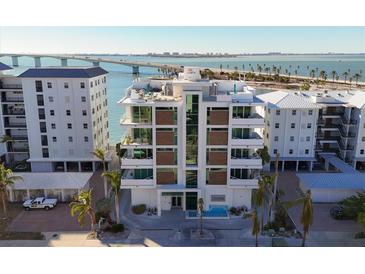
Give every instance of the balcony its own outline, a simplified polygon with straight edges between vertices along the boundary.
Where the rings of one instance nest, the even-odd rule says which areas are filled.
[[[226,185],[227,183],[227,172],[225,171],[220,171],[222,170],[216,171],[212,170],[208,170],[207,175],[207,185]]]
[[[156,156],[156,164],[159,165],[176,165],[176,153],[172,151],[158,151],[157,149]]]
[[[350,126],[354,126],[357,125],[357,121],[354,119],[350,119],[346,117],[342,116],[341,117],[341,121],[342,125]]]
[[[228,187],[236,188],[240,188],[257,189],[258,187],[258,178],[246,179],[241,179],[233,177],[231,177],[228,184]]]
[[[152,123],[151,119],[134,119],[126,115],[124,115],[120,120],[120,125],[129,126],[146,125],[151,125]]]
[[[154,187],[154,185],[153,176],[141,176],[137,177],[135,173],[138,170],[130,169],[129,170],[125,170],[122,174],[121,183],[121,188],[139,188],[139,187],[143,188],[147,187],[148,188]]]
[[[207,145],[227,145],[228,143],[228,131],[217,131],[211,130],[213,131],[208,131],[208,136]]]
[[[264,119],[262,116],[257,113],[252,113],[254,114],[247,115],[242,117],[242,118],[237,116],[232,118],[232,125],[238,125],[263,128],[265,124]]]
[[[229,111],[227,110],[210,110],[208,120],[208,124],[211,125],[228,125],[229,121]]]
[[[225,151],[210,151],[209,150],[208,155],[207,165],[227,165],[227,152]]]
[[[156,110],[156,125],[176,125],[176,111],[170,110]]]
[[[234,146],[248,146],[261,147],[264,145],[264,141],[262,137],[258,133],[254,132],[252,132],[246,136],[232,136],[231,145]]]
[[[175,131],[167,131],[157,130],[156,133],[156,145],[176,145],[176,135]]]
[[[250,156],[238,158],[233,156],[231,156],[230,164],[244,167],[251,167],[253,166],[261,168],[262,166],[262,159],[257,155],[248,155]]]
[[[23,109],[13,109],[15,110],[8,109],[4,109],[3,111],[3,115],[14,116],[24,116],[25,114],[25,110]]]
[[[24,123],[12,123],[14,122],[10,123],[9,122],[4,124],[4,128],[26,128],[26,124]]]
[[[0,90],[2,89],[6,89],[10,90],[8,89],[15,90],[20,90],[22,89],[22,85],[20,84],[4,84],[0,83]]]
[[[3,104],[4,103],[23,103],[24,101],[23,97],[14,97],[2,96],[1,100]]]

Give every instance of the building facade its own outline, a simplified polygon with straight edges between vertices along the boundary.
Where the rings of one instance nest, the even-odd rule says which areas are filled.
[[[120,121],[126,133],[121,140],[122,155],[122,188],[132,189],[132,205],[145,204],[149,207],[156,207],[159,215],[164,210],[178,209],[185,210],[196,209],[198,197],[203,197],[207,209],[212,206],[245,206],[250,208],[252,190],[258,188],[258,177],[263,164],[257,153],[257,149],[263,148],[263,137],[264,117],[259,114],[263,112],[264,103],[255,96],[255,91],[240,81],[212,81],[200,79],[199,69],[185,68],[178,78],[173,80],[150,79],[134,82],[119,103],[125,108],[125,115]]]
[[[91,154],[95,148],[109,149],[109,129],[107,104],[106,71],[99,67],[62,67],[58,68],[30,68],[17,77],[3,76],[1,89],[2,117],[1,134],[9,139],[1,148],[4,160],[12,166],[25,161],[29,164],[31,172],[43,172],[66,171],[70,172],[93,171],[100,169],[101,162]]]

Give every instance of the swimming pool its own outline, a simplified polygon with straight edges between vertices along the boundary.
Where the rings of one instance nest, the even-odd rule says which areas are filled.
[[[209,208],[209,210],[204,211],[203,214],[203,219],[229,219],[228,208],[227,206],[222,206],[210,205]],[[196,219],[200,217],[197,210],[188,210],[190,211],[186,211],[186,218],[189,219]]]

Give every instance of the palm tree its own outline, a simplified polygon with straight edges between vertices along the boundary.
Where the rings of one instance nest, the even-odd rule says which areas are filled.
[[[323,78],[321,79],[326,80],[327,76],[325,71],[321,70],[323,71],[320,71],[320,78]]]
[[[203,198],[199,198],[198,200],[198,204],[197,205],[200,217],[200,235],[203,235],[203,220],[204,206],[204,202]]]
[[[96,219],[94,211],[92,207],[92,189],[91,189],[87,191],[82,191],[78,194],[77,199],[77,200],[70,203],[69,205],[71,208],[71,216],[74,217],[78,212],[78,215],[77,219],[80,225],[80,226],[84,226],[85,218],[87,215],[90,219],[91,227],[91,232],[95,234],[96,228]]]
[[[116,220],[118,224],[120,223],[119,204],[119,197],[121,186],[121,175],[119,171],[115,170],[107,172],[106,172],[102,174],[102,176],[108,178],[111,185],[112,189],[114,193],[114,197],[115,201],[114,200],[116,216]]]
[[[221,63],[220,65],[220,70],[222,73],[222,69],[223,65]]]
[[[0,193],[2,200],[4,216],[7,218],[7,187],[11,186],[12,185],[18,180],[22,180],[22,176],[14,176],[12,170],[7,168],[1,163],[0,164]]]
[[[337,74],[337,73],[334,69],[331,73],[333,78],[333,83],[335,79],[335,78]]]
[[[243,63],[242,68],[244,72],[245,69],[245,65]]]
[[[315,71],[313,68],[310,72],[310,77],[313,79],[315,76]]]
[[[265,193],[265,186],[263,181],[261,180],[259,180],[258,185],[259,183],[259,187],[257,190],[254,199],[255,197],[255,207],[257,207],[261,208],[261,231],[263,231],[264,221],[264,211]]]
[[[98,159],[102,161],[103,168],[103,172],[104,174],[107,170],[106,169],[106,153],[104,149],[102,148],[97,148],[92,152],[94,156],[98,158]],[[105,177],[104,178],[104,192],[106,198],[107,196],[107,181]]]
[[[260,223],[258,218],[257,209],[258,208],[255,208],[252,213],[251,217],[252,223],[252,235],[255,236],[255,246],[258,247],[258,235],[260,232]]]
[[[304,247],[306,239],[309,229],[313,222],[313,205],[311,195],[311,191],[307,190],[303,197],[300,198],[294,201],[291,201],[283,202],[283,205],[287,207],[291,207],[300,204],[302,204],[302,208],[301,217],[300,221],[303,226],[303,234],[302,245],[300,246]]]
[[[275,163],[275,175],[273,178],[273,184],[274,188],[272,197],[269,209],[269,220],[272,221],[273,219],[272,209],[274,208],[274,210],[276,205],[277,187],[277,183],[279,172],[279,162],[280,154],[278,153],[276,154]]]
[[[355,78],[356,84],[357,86],[359,78],[361,78],[361,74],[357,73],[353,76]]]
[[[346,84],[347,78],[349,74],[348,72],[344,72],[343,74],[344,78],[345,85]]]
[[[13,146],[12,145],[15,141],[12,136],[7,135],[3,135],[0,139],[0,143],[8,143],[9,145],[7,147],[10,152],[14,151],[13,150]]]

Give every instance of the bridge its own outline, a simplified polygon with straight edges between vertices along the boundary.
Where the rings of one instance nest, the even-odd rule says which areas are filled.
[[[128,66],[132,68],[132,74],[139,74],[139,67],[148,67],[164,69],[168,69],[178,71],[182,71],[182,66],[171,64],[165,64],[145,62],[135,61],[128,61],[122,59],[118,60],[107,58],[102,58],[89,56],[75,55],[46,54],[25,54],[17,53],[19,54],[4,53],[0,53],[0,57],[11,57],[12,61],[12,65],[15,67],[19,66],[19,57],[29,57],[34,58],[34,63],[35,67],[41,67],[41,58],[54,58],[60,60],[60,65],[64,67],[68,65],[68,60],[72,59],[73,60],[79,60],[89,62],[94,66],[99,66],[101,62],[106,63],[116,64]]]

